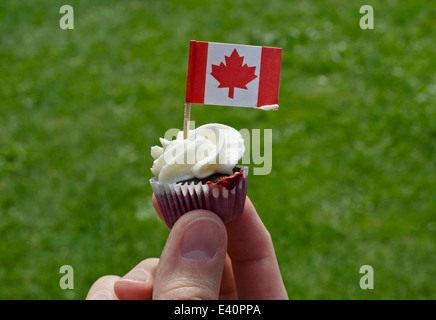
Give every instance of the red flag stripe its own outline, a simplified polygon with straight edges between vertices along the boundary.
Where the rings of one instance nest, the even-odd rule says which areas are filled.
[[[208,42],[203,42],[192,40],[190,42],[190,48],[188,69],[187,82],[186,98],[186,102],[193,103],[204,104],[205,85],[206,73],[208,50]]]
[[[281,55],[282,50],[280,48],[262,47],[261,60],[259,83],[258,100],[257,107],[267,105],[278,104],[279,87],[280,79]]]

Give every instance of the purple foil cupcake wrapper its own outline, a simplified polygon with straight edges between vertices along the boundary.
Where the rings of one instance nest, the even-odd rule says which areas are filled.
[[[218,215],[224,223],[230,222],[242,214],[245,202],[247,187],[248,167],[241,167],[242,177],[232,189],[228,190],[223,185],[200,183],[194,184],[194,182],[188,183],[171,183],[159,182],[154,178],[150,179],[150,183],[157,200],[165,222],[170,229],[178,219],[186,212],[196,209],[206,209],[211,211]]]

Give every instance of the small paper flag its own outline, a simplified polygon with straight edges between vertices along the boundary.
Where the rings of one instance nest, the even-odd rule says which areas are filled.
[[[232,106],[256,108],[266,110],[278,110],[278,105],[281,59],[281,48],[244,45],[196,41],[192,40],[190,45],[186,97],[186,102],[191,103]]]

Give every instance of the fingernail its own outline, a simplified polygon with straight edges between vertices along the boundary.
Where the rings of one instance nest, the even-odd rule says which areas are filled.
[[[192,260],[203,261],[208,261],[213,259],[223,242],[223,233],[219,225],[213,220],[209,218],[197,218],[197,219],[188,224],[184,229],[180,248],[182,257]]]
[[[144,283],[149,281],[150,280],[150,276],[149,272],[143,269],[134,269],[128,273],[123,277],[119,280],[135,282],[139,282]]]
[[[101,291],[99,292],[98,292],[93,296],[89,299],[92,300],[112,300],[112,297],[110,293],[106,291]]]

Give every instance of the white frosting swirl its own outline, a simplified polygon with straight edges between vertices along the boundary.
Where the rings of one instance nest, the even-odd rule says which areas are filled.
[[[215,173],[232,174],[232,170],[242,157],[245,151],[244,141],[240,133],[233,128],[222,124],[212,123],[198,127],[194,130],[189,130],[187,139],[183,139],[183,131],[178,132],[176,139],[171,141],[161,138],[159,139],[163,147],[155,146],[151,148],[151,155],[155,160],[151,169],[152,172],[158,181],[171,183],[193,178],[205,178]]]

